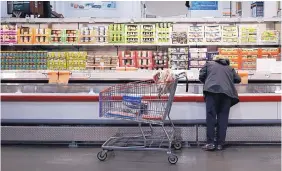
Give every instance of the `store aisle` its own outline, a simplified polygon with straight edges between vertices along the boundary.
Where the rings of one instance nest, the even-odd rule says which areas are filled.
[[[198,148],[186,148],[177,153],[179,157],[179,162],[175,165],[170,165],[167,160],[165,153],[157,152],[116,152],[109,157],[105,162],[100,162],[95,155],[101,150],[98,148],[58,148],[28,147],[24,146],[18,147],[7,147],[3,146],[1,155],[2,163],[2,171],[75,171],[133,171],[187,171],[245,171],[249,170],[264,171],[281,171],[281,152],[279,147],[233,147],[221,152],[205,152]]]

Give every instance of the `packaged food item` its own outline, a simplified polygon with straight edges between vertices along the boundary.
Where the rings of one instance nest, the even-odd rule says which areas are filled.
[[[221,26],[219,25],[207,25],[209,26],[205,26],[205,38],[207,43],[220,42],[221,42],[221,37],[222,39],[221,32]]]
[[[169,65],[170,69],[177,70],[184,70],[188,69],[188,48],[170,48],[168,49],[169,61]]]
[[[156,33],[155,25],[153,24],[142,24],[141,27],[141,44],[155,44],[156,42],[156,37],[155,33]]]
[[[156,40],[158,44],[170,44],[171,40],[172,26],[172,24],[170,23],[157,23],[156,26],[156,34],[157,40]]]
[[[187,44],[187,33],[185,32],[172,32],[172,44]]]
[[[261,42],[264,43],[279,43],[279,31],[275,30],[266,30],[265,32],[264,30],[261,34]]]
[[[126,43],[133,44],[139,44],[141,42],[140,39],[140,25],[136,24],[126,24],[125,27],[125,31],[126,35],[125,33],[126,39]]]
[[[228,25],[224,25],[223,27],[222,25],[222,42],[224,43],[237,44],[238,42],[238,27],[236,26],[230,25],[226,26]]]
[[[199,43],[203,43],[204,41],[204,26],[198,25],[191,25],[190,27],[189,25],[188,32],[188,42],[191,43],[195,43],[195,44]]]
[[[249,43],[253,44],[257,43],[257,36],[258,28],[255,26],[253,26],[249,25],[251,26],[241,26],[240,29],[240,40],[241,44],[247,43],[245,44],[251,44]]]
[[[125,25],[123,24],[110,24],[108,28],[109,31],[108,40],[109,43],[125,43],[126,34],[125,33]]]

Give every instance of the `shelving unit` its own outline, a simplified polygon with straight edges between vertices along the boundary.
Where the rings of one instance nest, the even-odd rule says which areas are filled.
[[[163,69],[168,68],[179,70],[198,69],[202,67],[208,60],[212,60],[211,54],[229,58],[233,67],[237,69],[252,70],[256,70],[256,59],[264,57],[277,56],[280,52],[280,41],[279,37],[281,29],[281,18],[182,18],[150,19],[152,18],[140,19],[97,19],[93,18],[33,19],[20,19],[12,18],[1,20],[5,24],[7,28],[11,28],[10,32],[15,31],[20,34],[14,38],[17,41],[3,42],[1,46],[3,50],[32,49],[42,49],[48,52],[47,65],[47,69],[66,70],[136,70],[140,69],[145,70]],[[54,47],[57,51],[67,54],[70,49],[74,53],[79,52],[85,52],[85,57],[81,58],[69,57],[51,53]],[[102,49],[106,49],[98,55],[90,55],[93,51],[98,52]],[[174,25],[180,25],[182,29],[173,31]],[[30,37],[28,41],[22,41],[21,36]],[[235,47],[237,53],[228,50]],[[8,33],[3,30],[0,34]],[[175,52],[171,49],[178,49]]]

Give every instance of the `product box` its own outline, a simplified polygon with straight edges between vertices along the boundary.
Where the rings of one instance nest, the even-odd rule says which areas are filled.
[[[136,51],[119,51],[118,53],[119,63],[119,67],[137,67],[137,61],[136,57],[137,53]]]
[[[222,37],[222,33],[221,26],[219,25],[209,25],[205,26],[205,40],[207,43],[220,42],[221,42]]]
[[[164,68],[168,68],[168,52],[166,51],[155,51],[157,52],[153,52],[153,69],[157,70],[161,69],[160,70],[166,69]]]
[[[155,35],[156,31],[155,26],[154,24],[142,24],[141,27],[141,44],[155,44],[156,42],[156,33]]]
[[[169,59],[169,67],[174,70],[184,70],[188,69],[188,48],[170,48],[168,49]]]
[[[1,38],[0,43],[3,44],[16,44],[17,42],[17,25],[13,24],[1,24],[0,36]]]
[[[241,26],[240,29],[240,43],[243,44],[255,44],[257,43],[257,39],[258,35],[257,37],[258,28],[255,26]]]
[[[153,52],[151,51],[136,51],[136,58],[137,64],[137,68],[143,69],[147,69],[152,70],[154,65],[153,56]]]
[[[34,31],[34,44],[49,44],[51,32],[51,29],[45,28],[40,29],[34,28],[33,33]]]
[[[125,37],[126,39],[125,32],[125,25],[123,24],[110,24],[108,27],[108,42],[111,43],[125,43]]]
[[[275,30],[265,30],[267,31],[263,31],[261,34],[261,42],[264,43],[279,43],[279,31]]]
[[[237,44],[238,42],[238,28],[237,26],[227,25],[229,26],[225,25],[223,26],[222,27],[222,42],[224,43]]]
[[[18,44],[33,44],[34,42],[34,29],[33,29],[29,27],[19,27],[17,31],[18,32],[17,35]]]
[[[156,39],[157,44],[170,44],[171,42],[172,25],[172,23],[156,23],[156,37],[157,41]]]
[[[133,44],[140,44],[141,40],[140,39],[141,37],[140,32],[141,34],[140,29],[140,25],[136,24],[126,24],[125,27],[125,34],[126,38],[125,40],[126,42],[124,43]]]
[[[195,44],[199,43],[203,43],[204,41],[204,26],[200,25],[194,25],[192,26],[193,25],[189,26],[188,31],[188,42],[191,43],[195,43]]]

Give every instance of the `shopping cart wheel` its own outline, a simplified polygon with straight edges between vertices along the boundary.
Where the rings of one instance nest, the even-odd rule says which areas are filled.
[[[173,146],[175,150],[180,150],[182,147],[182,143],[177,141],[178,142],[174,142],[173,145]]]
[[[104,161],[107,157],[107,152],[101,151],[97,154],[97,158],[101,161]]]
[[[176,164],[178,160],[178,157],[175,155],[170,155],[168,158],[169,163],[172,164]]]

